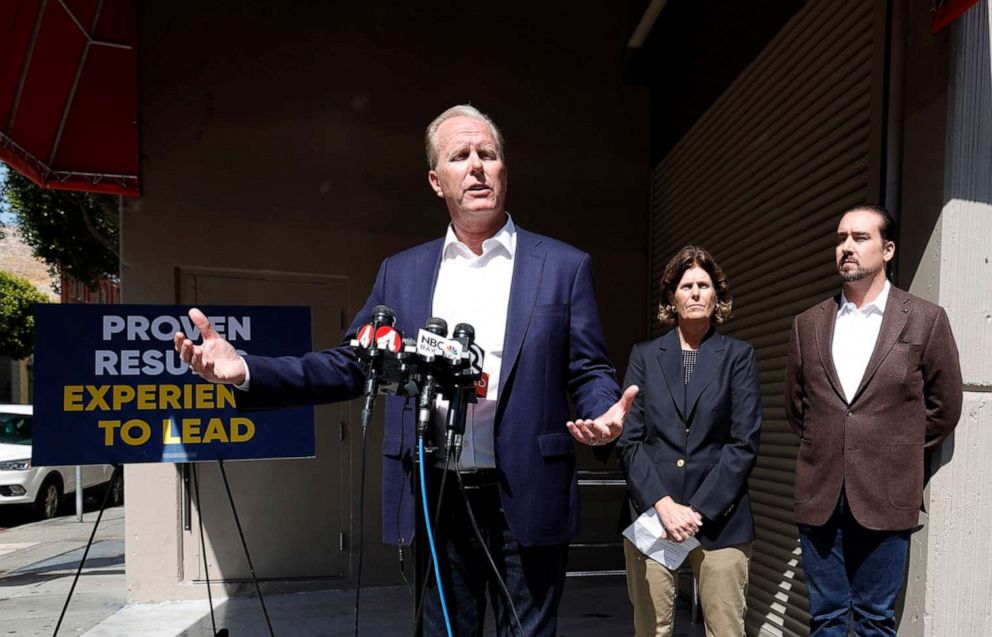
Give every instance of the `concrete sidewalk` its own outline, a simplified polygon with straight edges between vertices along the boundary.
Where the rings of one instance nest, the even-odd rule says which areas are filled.
[[[75,515],[22,525],[0,532],[0,633],[22,636],[52,635],[97,516],[97,512],[85,513],[82,523],[77,522]],[[126,603],[126,589],[124,577],[124,507],[115,507],[105,512],[67,612],[59,631],[59,635],[77,635],[98,624],[124,607]]]
[[[71,516],[28,524],[0,532],[0,635],[51,636],[69,591],[73,577],[97,514],[91,511],[80,524]],[[58,635],[170,637],[212,637],[209,605],[206,600],[127,605],[124,569],[124,508],[107,509]],[[607,637],[632,634],[631,610],[622,575],[572,578],[568,579],[559,618],[559,634],[563,637]],[[275,635],[295,637],[353,636],[354,589],[264,596]],[[412,593],[405,587],[362,589],[361,636],[412,636]],[[269,633],[257,598],[214,599],[217,628],[227,628],[233,637],[266,637]],[[681,602],[676,619],[676,637],[702,636],[702,625],[692,625]]]
[[[632,634],[629,606],[621,578],[611,576],[606,583],[585,578],[569,579],[559,619],[559,634],[563,637],[597,637]],[[281,595],[266,595],[265,601],[275,635],[298,637],[346,637],[354,634],[354,590],[346,591],[326,591]],[[207,601],[129,605],[86,633],[86,637],[116,637],[122,635],[140,635],[148,637],[209,637],[213,635]],[[361,598],[360,636],[413,636],[412,595],[405,587],[364,589]],[[269,633],[257,598],[239,598],[215,602],[217,628],[228,628],[232,637],[267,637]],[[495,635],[491,625],[486,635]],[[691,635],[687,631],[677,635]]]

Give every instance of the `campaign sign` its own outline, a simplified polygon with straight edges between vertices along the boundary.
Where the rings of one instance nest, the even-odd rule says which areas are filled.
[[[183,306],[153,305],[43,305],[35,306],[35,379],[32,462],[38,465],[66,465],[312,457],[315,452],[313,407],[306,407],[268,411],[238,412],[238,391],[231,386],[210,383],[195,375],[174,350],[173,336],[179,330],[199,344],[200,336]],[[306,307],[201,306],[216,332],[228,340],[239,352],[263,355],[300,355],[311,350],[310,310]]]

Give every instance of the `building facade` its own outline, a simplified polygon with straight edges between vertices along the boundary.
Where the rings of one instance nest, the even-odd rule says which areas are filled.
[[[911,564],[901,612],[900,635],[976,635],[992,633],[989,617],[988,548],[973,542],[989,532],[990,516],[980,503],[991,494],[992,478],[981,457],[992,449],[989,425],[990,280],[992,157],[992,105],[990,101],[989,2],[979,2],[948,27],[931,34],[931,2],[811,1],[742,8],[673,2],[660,13],[644,41],[633,41],[631,69],[652,93],[653,159],[649,280],[657,280],[671,254],[687,242],[706,246],[725,269],[734,289],[735,315],[725,331],[753,343],[758,353],[764,417],[760,456],[749,483],[758,532],[751,565],[747,623],[750,635],[807,635],[808,605],[796,528],[792,518],[793,477],[798,442],[784,419],[782,388],[791,318],[839,289],[833,258],[834,235],[840,212],[860,203],[880,203],[895,212],[899,225],[894,284],[947,308],[961,353],[966,388],[965,414],[952,440],[929,459],[928,484],[919,530],[913,537]],[[705,56],[681,57],[700,41],[713,43],[707,55],[743,68],[728,77],[699,79]],[[678,132],[659,131],[661,122],[671,122]],[[658,291],[653,290],[649,308],[658,305]],[[739,52],[756,53],[741,61]],[[975,569],[976,550],[983,567]]]
[[[781,397],[788,329],[794,316],[837,290],[831,247],[839,212],[864,201],[885,204],[900,220],[894,283],[947,308],[959,345],[966,385],[965,414],[953,438],[933,458],[901,612],[901,636],[992,634],[988,536],[992,520],[981,503],[991,497],[992,392],[992,265],[992,59],[989,0],[978,0],[949,25],[931,34],[931,0],[713,0],[633,0],[626,4],[573,3],[565,17],[560,7],[511,2],[487,13],[461,4],[340,6],[316,2],[269,5],[222,1],[137,6],[142,196],[125,201],[121,215],[121,301],[134,303],[309,305],[316,348],[333,346],[366,296],[381,258],[444,233],[446,213],[427,188],[421,131],[429,120],[453,103],[471,102],[494,117],[506,134],[511,181],[509,208],[518,225],[570,242],[593,255],[600,310],[611,355],[621,371],[633,343],[659,334],[657,280],[669,256],[687,242],[706,246],[726,270],[735,292],[735,315],[725,330],[757,348],[764,404],[761,453],[750,484],[758,535],[752,560],[747,624],[749,635],[806,635],[808,616],[802,561],[791,511],[796,441],[785,422]],[[269,591],[355,585],[357,547],[365,543],[364,585],[401,581],[397,550],[379,543],[379,463],[362,468],[355,404],[318,407],[316,459],[234,463],[228,468],[256,571]],[[206,574],[234,595],[245,590],[248,571],[216,466],[199,466],[201,501],[193,501],[187,465],[127,466],[127,580],[132,601],[206,597]],[[579,448],[585,519],[570,569],[603,571],[622,566],[614,525],[621,493],[615,463],[603,469]],[[356,518],[362,469],[368,478],[364,526]],[[372,435],[368,458],[381,454],[381,440]]]

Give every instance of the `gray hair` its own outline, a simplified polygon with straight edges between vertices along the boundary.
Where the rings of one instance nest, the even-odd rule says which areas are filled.
[[[436,117],[427,127],[425,137],[426,152],[429,169],[435,169],[438,161],[437,133],[441,124],[449,119],[457,117],[466,117],[479,120],[487,124],[491,131],[499,157],[505,161],[503,137],[495,123],[486,115],[476,108],[468,104],[461,104],[449,108]]]

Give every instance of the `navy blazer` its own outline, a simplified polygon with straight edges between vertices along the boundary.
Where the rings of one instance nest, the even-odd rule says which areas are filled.
[[[655,340],[641,343],[633,348],[624,386],[638,385],[641,389],[633,404],[617,447],[628,484],[628,498],[621,515],[623,526],[667,495],[678,503],[694,507],[705,519],[697,538],[705,548],[717,548],[753,541],[754,531],[747,481],[758,455],[761,421],[761,396],[754,350],[748,343],[712,331],[702,342],[689,385],[685,386],[680,339],[676,328]]]
[[[569,398],[573,400],[579,418],[594,418],[603,414],[620,397],[614,369],[607,357],[594,294],[589,255],[558,241],[517,228],[517,240],[508,310],[495,425],[495,458],[500,477],[502,502],[509,527],[524,546],[566,543],[579,532],[580,516],[574,443],[565,425],[569,418]],[[355,398],[361,393],[362,373],[346,344],[371,317],[372,307],[384,303],[396,312],[396,326],[403,334],[414,334],[430,316],[443,243],[441,238],[389,257],[381,264],[371,295],[352,323],[341,346],[299,357],[270,358],[245,356],[250,372],[250,390],[238,401],[241,406],[280,406],[331,402]],[[383,436],[383,540],[388,543],[409,543],[414,533],[414,499],[412,491],[412,456],[415,451],[415,401],[388,395],[385,401],[385,430]]]

